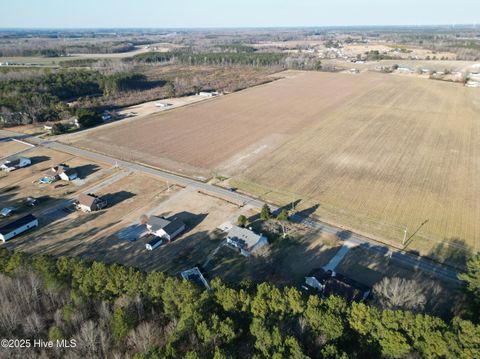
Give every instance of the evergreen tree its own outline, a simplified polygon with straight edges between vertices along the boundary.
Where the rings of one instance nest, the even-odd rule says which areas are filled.
[[[265,221],[271,218],[271,211],[269,206],[267,205],[269,204],[264,204],[261,210],[261,212],[260,216],[261,220]]]

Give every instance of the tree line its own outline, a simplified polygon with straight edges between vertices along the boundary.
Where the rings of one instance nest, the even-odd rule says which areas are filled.
[[[0,334],[11,338],[74,339],[78,345],[72,349],[26,349],[9,349],[11,356],[26,357],[44,354],[50,357],[66,358],[83,356],[88,358],[130,356],[136,358],[392,358],[480,358],[480,325],[457,317],[448,322],[436,317],[399,310],[382,310],[362,303],[348,303],[338,297],[321,298],[316,295],[307,295],[295,288],[289,287],[280,288],[268,283],[255,284],[245,281],[235,286],[229,285],[216,278],[211,281],[211,292],[181,278],[156,271],[145,273],[136,268],[66,257],[55,258],[44,255],[29,256],[21,252],[14,252],[1,248],[0,256]],[[472,264],[476,269],[469,268],[465,279],[478,278],[478,267]]]
[[[5,125],[12,125],[61,119],[73,115],[72,109],[67,106],[66,102],[75,100],[81,97],[100,96],[107,96],[124,91],[135,90],[146,86],[147,80],[144,75],[136,73],[117,73],[105,75],[97,71],[83,70],[63,70],[56,72],[48,72],[37,76],[24,79],[12,79],[0,81],[0,121]]]
[[[132,61],[149,63],[173,61],[179,63],[187,65],[221,65],[230,66],[235,65],[258,66],[282,66],[286,57],[286,54],[279,53],[253,52],[208,52],[204,53],[182,52],[168,52],[164,53],[158,52],[150,52],[137,55],[131,58]],[[130,59],[124,59],[129,61]]]

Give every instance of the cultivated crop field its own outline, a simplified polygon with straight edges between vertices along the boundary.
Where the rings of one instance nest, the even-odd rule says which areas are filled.
[[[423,254],[441,254],[442,259],[458,260],[462,255],[459,251],[465,246],[480,249],[480,141],[480,91],[454,84],[411,77],[366,73],[359,75],[291,72],[284,74],[284,79],[209,101],[147,117],[141,120],[97,130],[75,140],[77,145],[196,177],[206,178],[216,173],[231,177],[229,184],[279,204],[301,198],[300,209],[308,209],[322,219],[400,246],[407,227],[406,246]]]

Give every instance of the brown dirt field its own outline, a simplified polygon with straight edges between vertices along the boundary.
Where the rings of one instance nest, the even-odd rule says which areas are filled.
[[[456,84],[410,77],[370,73],[351,75],[292,71],[284,79],[205,102],[147,117],[139,121],[106,129],[101,128],[75,141],[77,145],[184,174],[204,178],[214,174],[233,176],[230,185],[267,200],[274,194],[273,203],[283,205],[294,198],[303,200],[299,209],[307,209],[321,219],[399,246],[407,226],[408,249],[454,264],[463,264],[467,251],[480,249],[480,192],[479,133],[480,96],[477,89],[469,89]]]
[[[188,175],[208,177],[211,170],[223,165],[240,151],[253,145],[262,146],[265,138],[272,134],[291,135],[297,132],[320,116],[324,116],[350,97],[368,89],[373,84],[383,80],[379,74],[355,82],[338,80],[338,75],[323,73],[305,73],[297,72],[294,76],[272,83],[267,84],[198,104],[146,117],[140,121],[104,129],[100,128],[84,137],[80,136],[73,140],[77,145],[130,160],[138,161]]]
[[[32,147],[29,146],[22,143],[10,140],[1,140],[0,142],[0,163],[4,162],[1,159],[2,159],[6,157],[11,156],[20,152],[28,149]]]
[[[401,243],[405,225],[408,229],[409,247],[424,254],[435,254],[444,240],[459,246],[466,245],[478,251],[480,235],[480,165],[479,160],[480,144],[477,140],[480,130],[478,115],[480,111],[479,92],[457,85],[419,79],[385,75],[386,81],[372,85],[371,89],[345,103],[336,110],[321,117],[313,124],[304,128],[302,133],[292,138],[275,151],[264,156],[240,176],[246,181],[296,194],[301,198],[317,202],[316,214],[321,218]]]

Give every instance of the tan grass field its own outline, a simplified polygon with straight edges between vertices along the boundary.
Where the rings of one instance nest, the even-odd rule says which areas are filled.
[[[307,207],[314,205],[315,215],[324,220],[400,245],[407,226],[408,248],[427,254],[438,251],[443,242],[454,243],[445,252],[460,248],[465,244],[476,250],[480,249],[480,157],[480,91],[454,84],[417,78],[370,73],[358,75],[292,72],[284,79],[205,102],[146,117],[140,121],[97,130],[75,140],[76,145],[193,176],[209,177],[213,172],[233,177],[231,183],[248,192],[270,199],[265,192],[273,191],[276,195],[274,202],[302,199]]]

